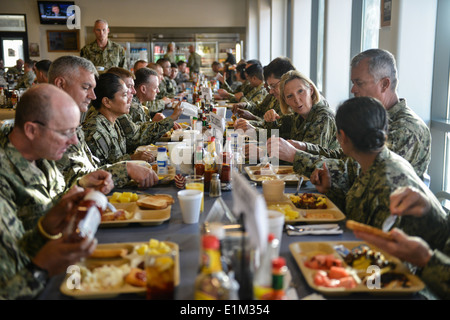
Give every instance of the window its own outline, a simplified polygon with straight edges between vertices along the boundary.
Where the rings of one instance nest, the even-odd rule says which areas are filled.
[[[362,45],[361,52],[369,49],[378,48],[379,42],[380,16],[380,0],[364,0],[363,7],[363,11],[362,32]]]

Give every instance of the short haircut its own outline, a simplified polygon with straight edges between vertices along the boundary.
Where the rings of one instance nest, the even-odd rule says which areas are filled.
[[[137,89],[140,85],[149,83],[151,75],[152,76],[154,76],[158,78],[158,75],[156,71],[152,69],[148,68],[142,68],[138,70],[137,70],[135,74],[136,79],[135,80],[135,88]]]
[[[165,62],[169,61],[169,62],[171,61],[163,57],[161,58],[159,58],[156,62],[157,64],[162,66]]]
[[[134,64],[133,69],[136,70],[137,65],[141,63],[145,63],[146,65],[148,64],[146,60],[137,60]]]
[[[298,70],[291,70],[284,74],[281,79],[280,86],[280,108],[283,114],[288,114],[292,112],[291,107],[286,103],[285,96],[284,92],[286,84],[295,79],[301,80],[307,87],[313,91],[312,100],[313,105],[317,104],[320,100],[321,96],[319,91],[315,85],[312,80]]]
[[[135,76],[133,73],[126,69],[119,67],[112,67],[106,71],[109,73],[115,74],[121,78],[121,79],[132,78],[133,78],[134,80]]]
[[[124,82],[118,75],[111,73],[104,73],[99,76],[94,92],[96,96],[96,99],[92,101],[92,104],[97,111],[102,105],[102,100],[105,96],[110,99],[114,99],[115,94],[121,89]]]
[[[351,67],[354,68],[358,66],[360,62],[367,58],[369,66],[369,73],[374,77],[375,81],[379,81],[383,78],[388,77],[391,83],[391,91],[396,91],[398,83],[398,79],[396,63],[395,57],[389,52],[385,50],[381,49],[370,49],[360,53],[353,58],[351,62]]]
[[[171,64],[171,68],[178,68],[177,64],[172,62]]]
[[[95,27],[95,24],[99,23],[103,23],[107,25],[108,28],[109,26],[109,25],[107,21],[103,19],[97,19],[94,24]]]
[[[48,86],[50,84],[43,84],[39,85],[36,85],[24,92],[19,101],[16,108],[14,126],[23,129],[26,122],[33,121],[37,121],[41,122],[45,124],[49,121],[51,114],[51,109],[48,105],[52,103],[52,97],[51,92],[44,86]]]
[[[256,76],[259,80],[264,81],[263,69],[262,65],[258,64],[254,64],[249,67],[245,69],[246,75],[249,77]]]
[[[44,59],[39,61],[35,64],[35,68],[40,71],[42,71],[46,73],[48,73],[50,66],[52,62],[50,60]]]
[[[177,66],[181,66],[182,64],[186,64],[186,61],[182,60],[180,60],[177,62]]]
[[[75,73],[78,73],[80,68],[85,70],[93,74],[97,77],[98,73],[94,65],[91,61],[81,57],[77,56],[73,56],[64,56],[60,57],[53,61],[51,65],[48,73],[49,83],[53,84],[55,79],[58,77],[63,77],[65,78]]]
[[[266,79],[271,76],[277,79],[281,79],[283,75],[289,71],[294,70],[295,70],[295,68],[290,59],[286,57],[278,57],[270,62],[265,68],[264,71],[264,75],[265,79]]]
[[[245,64],[238,64],[236,67],[236,73],[239,73],[240,74],[240,78],[244,80],[246,79],[245,70]]]

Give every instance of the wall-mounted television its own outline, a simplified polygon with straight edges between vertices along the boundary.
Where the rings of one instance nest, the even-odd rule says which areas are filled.
[[[37,1],[40,20],[40,24],[58,24],[62,25],[66,24],[68,18],[67,13],[67,8],[70,6],[75,4],[74,1]],[[69,16],[73,14],[73,11],[72,11]]]

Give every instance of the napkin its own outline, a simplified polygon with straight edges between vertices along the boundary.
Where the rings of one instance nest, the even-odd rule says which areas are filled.
[[[313,235],[335,235],[342,234],[344,230],[340,229],[340,228],[338,224],[318,224],[316,225],[293,226],[295,227],[290,226],[290,228],[287,227],[287,234],[290,236]]]

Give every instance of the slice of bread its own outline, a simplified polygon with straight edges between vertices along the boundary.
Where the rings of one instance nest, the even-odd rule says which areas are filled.
[[[158,210],[164,209],[168,207],[170,205],[174,203],[174,199],[169,195],[150,195],[145,197],[138,200],[137,201],[137,205],[142,208]]]
[[[127,254],[127,250],[125,249],[104,249],[96,248],[92,254],[91,253],[90,258],[117,258],[125,256]]]

